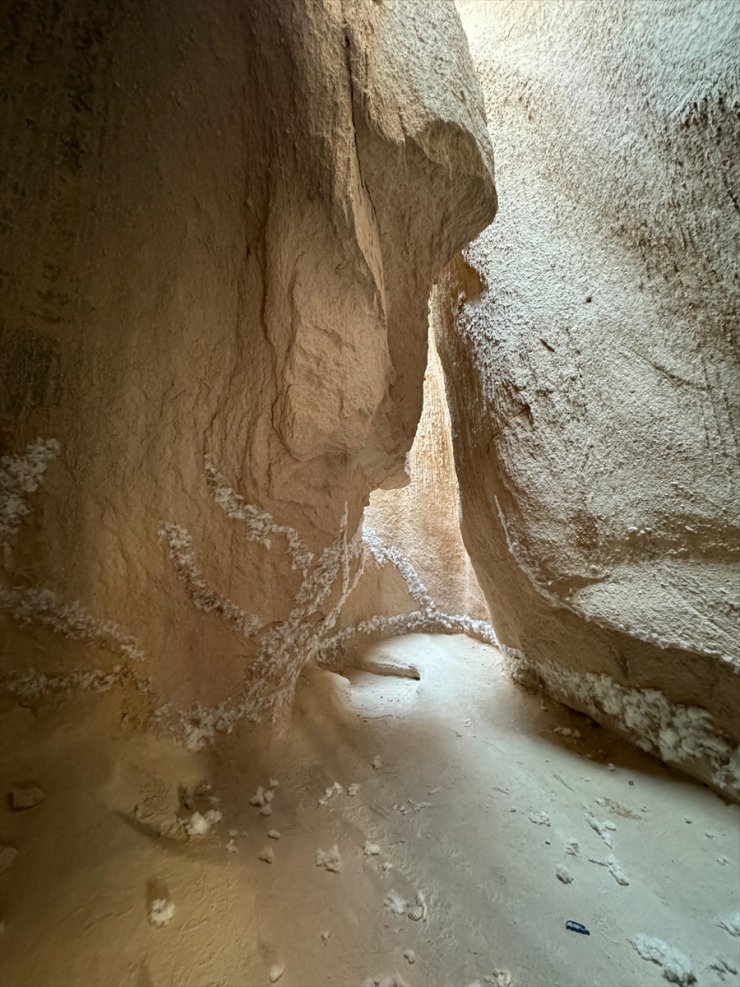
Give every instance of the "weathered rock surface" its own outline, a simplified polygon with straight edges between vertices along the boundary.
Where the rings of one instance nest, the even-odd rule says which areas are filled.
[[[464,538],[482,585],[501,641],[520,656],[519,665],[561,699],[618,728],[642,745],[727,792],[737,792],[739,574],[737,439],[740,376],[734,335],[738,322],[737,9],[723,2],[661,2],[593,5],[551,0],[506,5],[463,1],[459,6],[481,80],[497,151],[500,216],[451,270],[437,300],[447,326],[438,339],[451,399]]]
[[[26,696],[77,686],[100,690],[131,683],[173,724],[197,701],[183,721],[194,746],[241,718],[269,714],[289,695],[299,669],[321,649],[359,576],[366,551],[357,527],[369,492],[400,474],[420,414],[427,347],[427,294],[440,269],[494,214],[492,159],[480,93],[454,5],[429,8],[409,0],[275,4],[272,0],[161,0],[143,5],[85,0],[73,5],[5,5],[3,78],[8,124],[0,154],[3,176],[0,433],[2,665],[6,684]]]
[[[432,338],[430,342],[429,360],[425,377],[423,411],[408,458],[406,483],[397,489],[373,491],[365,516],[365,525],[377,533],[385,543],[394,547],[410,560],[435,603],[447,613],[464,615],[482,621],[489,621],[488,607],[461,537],[459,495],[455,471],[450,422],[442,368]],[[378,602],[388,607],[393,590],[387,577],[382,584],[385,598]],[[397,612],[402,610],[404,601],[402,595],[397,602]]]
[[[33,783],[28,782],[14,785],[10,789],[8,796],[9,805],[11,809],[15,811],[20,811],[32,808],[38,805],[45,800],[46,795],[41,787]]]

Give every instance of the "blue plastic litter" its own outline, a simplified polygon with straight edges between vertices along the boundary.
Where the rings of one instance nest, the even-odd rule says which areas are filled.
[[[568,920],[565,924],[566,929],[570,931],[576,932],[583,935],[590,936],[590,932],[587,927],[580,923],[572,920]]]

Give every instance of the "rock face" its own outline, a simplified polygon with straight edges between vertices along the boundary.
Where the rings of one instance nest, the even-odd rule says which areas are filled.
[[[5,5],[3,80],[11,124],[3,142],[2,319],[0,601],[5,685],[28,696],[56,687],[135,685],[170,724],[185,726],[195,744],[239,719],[271,713],[290,693],[299,669],[322,648],[359,576],[366,550],[358,526],[369,492],[400,475],[421,410],[429,289],[443,264],[491,219],[495,208],[491,153],[480,94],[455,8],[445,3],[433,12],[410,0],[275,3],[270,0],[160,0],[144,5],[85,0],[73,5]]]
[[[498,637],[518,658],[518,669],[568,703],[617,728],[646,748],[730,794],[738,791],[738,511],[737,432],[740,374],[732,336],[738,322],[737,90],[734,62],[738,38],[737,9],[723,2],[661,2],[595,5],[550,0],[506,5],[464,2],[459,5],[481,81],[497,152],[499,218],[450,269],[436,299],[444,326],[438,337],[451,403],[464,538],[487,598]]]
[[[424,381],[423,411],[408,459],[408,482],[397,489],[374,491],[365,514],[365,528],[370,527],[385,543],[394,547],[411,562],[435,603],[449,614],[465,615],[479,621],[489,621],[488,607],[461,537],[459,494],[455,471],[450,420],[441,365],[432,337],[430,341],[429,360]],[[385,597],[378,604],[387,608],[392,590],[384,578]],[[396,604],[396,612],[402,612],[408,605],[401,595]]]

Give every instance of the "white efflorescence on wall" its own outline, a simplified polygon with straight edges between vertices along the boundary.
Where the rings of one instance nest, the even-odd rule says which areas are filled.
[[[349,538],[346,506],[333,542],[316,555],[310,551],[294,528],[276,522],[271,514],[248,502],[231,488],[210,457],[206,459],[206,476],[216,502],[230,519],[243,524],[248,538],[278,552],[280,539],[284,539],[292,567],[303,574],[293,607],[285,620],[263,626],[257,617],[248,614],[207,585],[195,566],[195,556],[190,535],[178,525],[164,522],[159,531],[168,544],[170,555],[190,597],[199,608],[217,612],[255,640],[260,650],[250,661],[250,678],[238,696],[214,706],[197,704],[184,711],[167,704],[157,711],[157,720],[166,728],[185,735],[187,745],[195,750],[212,741],[217,732],[230,732],[242,718],[255,721],[273,713],[291,697],[300,669],[312,662],[329,663],[353,639],[363,634],[381,637],[426,631],[469,634],[494,643],[493,629],[485,623],[438,610],[411,563],[395,549],[384,545],[372,530],[360,528]],[[378,566],[395,565],[419,609],[407,614],[371,617],[331,635],[346,602],[363,575],[368,553]],[[333,603],[322,617],[314,619],[333,596]]]
[[[532,662],[519,652],[502,646],[501,650],[512,660],[515,678],[538,677],[553,695],[566,698],[571,705],[575,703],[599,721],[605,712],[641,749],[659,756],[668,763],[685,766],[687,761],[704,760],[710,764],[715,785],[730,793],[740,796],[740,749],[718,735],[714,728],[712,715],[705,709],[673,703],[660,691],[653,689],[637,689],[623,687],[608,675],[573,671],[550,662]]]
[[[242,634],[248,637],[254,635],[262,626],[258,617],[248,614],[235,603],[225,598],[210,587],[197,567],[191,536],[184,528],[176,524],[164,523],[159,530],[159,536],[167,543],[170,555],[178,575],[185,585],[188,594],[197,608],[206,612],[214,611],[231,624]]]
[[[412,563],[394,547],[386,546],[372,529],[366,527],[363,531],[363,539],[376,564],[380,567],[390,564],[394,566],[403,579],[409,593],[420,608],[412,612],[391,616],[375,615],[341,631],[325,642],[321,654],[321,660],[326,661],[340,653],[352,639],[362,635],[377,637],[388,637],[417,632],[463,633],[491,644],[497,643],[491,624],[462,615],[453,615],[440,610],[433,601]]]
[[[94,668],[74,671],[66,674],[48,675],[33,667],[6,680],[5,685],[9,692],[25,699],[41,696],[53,692],[72,690],[80,690],[101,693],[107,692],[114,687],[123,683],[124,677],[122,666],[116,664],[110,671]]]
[[[144,661],[144,654],[134,638],[123,631],[115,622],[99,620],[77,601],[67,602],[53,590],[40,587],[12,587],[0,586],[0,612],[6,611],[21,624],[37,623],[47,626],[52,630],[69,638],[95,643],[106,647],[136,661]]]
[[[214,463],[211,456],[207,455],[205,459],[205,471],[207,481],[216,502],[230,519],[245,522],[245,533],[248,538],[261,543],[267,548],[271,547],[271,536],[284,536],[287,542],[288,551],[292,559],[292,568],[297,568],[305,573],[313,560],[313,555],[293,527],[276,524],[271,514],[258,507],[247,503],[243,497],[235,492],[229,485]]]
[[[218,592],[206,579],[197,564],[197,555],[190,532],[176,522],[162,521],[158,531],[188,597],[199,611],[215,613],[257,649],[249,658],[248,676],[237,694],[212,707],[197,703],[184,710],[166,702],[157,709],[153,721],[196,750],[213,741],[217,733],[231,731],[242,719],[257,721],[273,714],[292,697],[299,671],[310,662],[329,663],[357,636],[385,637],[415,632],[466,633],[495,644],[493,630],[487,623],[439,611],[412,564],[395,548],[385,545],[372,530],[361,527],[350,537],[346,504],[333,541],[318,553],[311,552],[295,528],[277,522],[268,511],[246,502],[228,483],[209,456],[205,462],[205,477],[215,502],[230,520],[242,525],[246,538],[276,553],[276,565],[287,555],[291,570],[301,573],[301,582],[287,617],[279,621],[264,620]],[[145,662],[145,654],[135,639],[113,621],[98,619],[78,601],[68,601],[48,587],[0,584],[0,609],[21,624],[41,624],[66,638],[100,646],[135,662]],[[29,513],[28,498],[38,491],[48,467],[61,448],[56,440],[38,440],[17,457],[2,457],[0,526],[9,552],[23,518]],[[369,557],[380,567],[391,565],[398,571],[418,609],[410,613],[389,616],[375,615],[333,634],[343,608],[361,578]],[[111,669],[89,668],[51,675],[33,668],[5,675],[3,685],[10,692],[27,698],[52,692],[81,689],[102,693],[127,683],[144,693],[154,692],[151,680],[135,673],[130,666],[118,664]]]
[[[126,658],[139,662],[144,661],[144,653],[135,639],[114,622],[97,618],[78,601],[65,600],[51,588],[20,585],[8,585],[0,578],[0,613],[5,612],[21,624],[41,624],[66,637],[100,645]],[[39,439],[27,446],[23,453],[15,456],[3,456],[0,460],[0,537],[7,565],[21,522],[30,513],[29,498],[39,490],[48,468],[61,449],[57,439]],[[30,688],[33,677],[37,677],[36,693],[53,688],[53,682],[70,682],[61,688],[69,688],[76,683],[83,684],[87,673],[80,672],[78,678],[67,676],[48,677],[29,669],[19,675],[11,675],[6,680],[9,689]],[[92,681],[106,681],[111,672],[95,671]]]
[[[39,489],[49,465],[59,452],[60,446],[56,439],[39,439],[28,445],[22,454],[15,456],[7,455],[0,457],[0,545],[8,552],[22,520],[30,512],[26,500]]]

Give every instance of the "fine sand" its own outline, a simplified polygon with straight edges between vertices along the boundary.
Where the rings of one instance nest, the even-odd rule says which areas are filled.
[[[256,741],[257,729],[249,726],[197,754],[134,727],[115,694],[71,696],[53,707],[8,710],[0,716],[0,842],[19,851],[0,879],[0,982],[4,986],[233,987],[277,982],[282,986],[383,984],[539,987],[622,987],[696,981],[700,986],[738,984],[740,937],[732,933],[740,904],[738,809],[562,706],[515,686],[503,670],[496,650],[463,637],[414,635],[376,645],[367,657],[375,672],[307,670],[302,677],[291,722],[276,738]],[[4,794],[21,782],[36,782],[47,797],[32,808],[12,812]],[[630,943],[641,935],[656,938],[670,948],[653,963]],[[420,678],[381,674],[384,665],[414,666]],[[565,928],[569,919],[586,926],[589,936]]]

